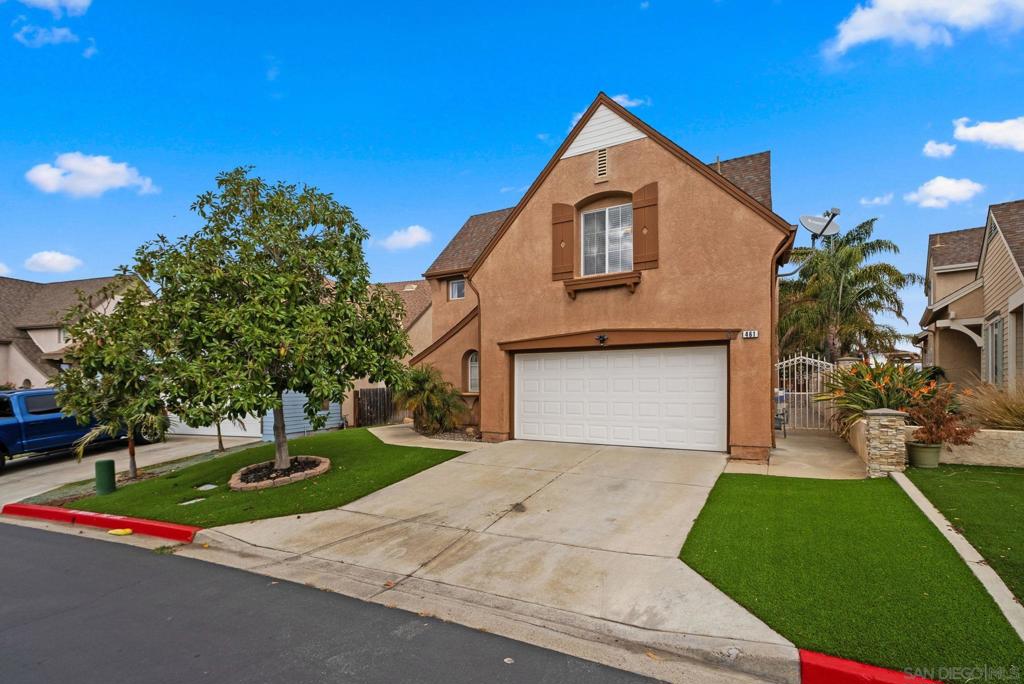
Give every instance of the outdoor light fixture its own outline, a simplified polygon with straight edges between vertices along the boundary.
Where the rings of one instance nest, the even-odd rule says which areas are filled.
[[[606,343],[607,339],[608,339],[606,335],[602,334],[598,334],[595,338],[599,345],[603,347]]]

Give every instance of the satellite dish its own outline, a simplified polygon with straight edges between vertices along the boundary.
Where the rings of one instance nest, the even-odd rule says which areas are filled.
[[[803,215],[799,219],[801,226],[817,237],[828,236],[837,234],[840,230],[840,225],[834,220],[836,215],[828,216]]]

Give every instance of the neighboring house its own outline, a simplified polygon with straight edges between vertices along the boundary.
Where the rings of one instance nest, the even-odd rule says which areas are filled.
[[[921,319],[922,332],[915,337],[925,363],[942,367],[952,382],[969,385],[980,380],[1002,386],[1015,387],[1024,370],[1024,227],[1024,200],[989,206],[984,227],[930,235],[926,287],[929,302]]]
[[[512,438],[723,451],[737,458],[765,460],[773,443],[772,400],[776,354],[777,270],[793,247],[794,227],[773,212],[769,152],[708,164],[700,161],[603,94],[592,103],[516,206],[470,217],[425,273],[432,293],[432,342],[409,362],[432,364],[460,388],[485,439],[493,442]]]
[[[45,283],[40,283],[0,276],[0,383],[20,387],[42,387],[59,370],[68,341],[60,322],[65,314],[79,302],[79,291],[92,297],[118,277],[108,277]],[[115,298],[93,302],[97,311],[104,311],[117,303]]]
[[[405,310],[403,326],[408,336],[413,356],[428,346],[432,340],[432,303],[430,287],[426,280],[416,280],[385,283],[381,284],[395,291],[401,297]],[[354,418],[353,396],[350,394],[341,405],[341,413],[347,424],[352,425]],[[377,387],[384,387],[384,383],[371,383],[367,378],[360,378],[353,389],[358,390]],[[411,356],[403,360],[408,360]]]
[[[405,309],[403,324],[415,353],[430,343],[431,319],[431,299],[426,280],[384,283],[380,284],[397,292],[402,299]],[[225,421],[221,425],[221,432],[226,436],[245,436],[261,438],[266,441],[273,441],[273,416],[269,414],[261,417],[251,415],[238,422]],[[290,438],[313,432],[305,412],[306,395],[295,392],[286,392],[283,397],[286,431]],[[344,423],[349,425],[353,424],[353,401],[351,393],[342,403],[331,403],[325,406],[326,421],[321,430],[337,429]],[[174,420],[172,415],[172,434],[211,435],[217,433],[214,425],[193,428]],[[370,383],[366,378],[357,379],[354,390],[376,387],[382,387],[384,383]]]

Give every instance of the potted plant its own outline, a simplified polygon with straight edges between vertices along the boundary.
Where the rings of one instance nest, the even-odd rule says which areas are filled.
[[[924,468],[934,468],[939,465],[942,444],[967,445],[977,429],[966,424],[963,415],[955,410],[954,389],[952,385],[943,385],[931,396],[922,400],[907,411],[918,428],[907,443],[910,466]]]

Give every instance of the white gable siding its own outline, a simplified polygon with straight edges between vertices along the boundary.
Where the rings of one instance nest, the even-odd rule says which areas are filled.
[[[647,137],[646,135],[602,104],[597,110],[562,156],[563,159],[584,154],[596,150],[622,144]]]

